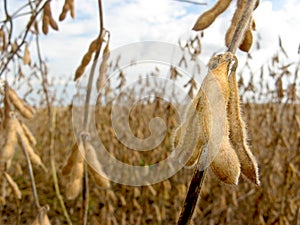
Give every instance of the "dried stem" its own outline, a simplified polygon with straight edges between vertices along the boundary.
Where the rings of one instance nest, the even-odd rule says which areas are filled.
[[[51,105],[49,95],[47,88],[47,82],[48,84],[47,78],[47,74],[45,70],[44,70],[42,57],[40,48],[39,39],[39,35],[36,35],[36,44],[38,57],[40,70],[42,79],[42,85],[43,91],[45,95],[45,96],[47,107],[48,112],[49,120],[51,120]]]
[[[89,76],[89,78],[87,88],[87,92],[85,104],[84,117],[84,131],[87,132],[88,130],[89,123],[90,117],[89,108],[91,94],[95,71],[97,63],[100,53],[102,47],[103,39],[105,34],[104,29],[100,29],[99,37],[98,38],[100,39],[100,43],[94,57],[93,62]],[[102,11],[102,7],[103,6],[99,6],[99,11],[103,12]],[[98,1],[100,2],[99,4],[101,5],[101,0]],[[104,22],[100,22],[101,24]],[[100,16],[101,18],[103,17],[101,16]]]
[[[206,173],[206,168],[205,170],[201,169],[201,165],[199,164],[203,161],[199,160],[194,171],[185,200],[182,208],[180,216],[178,220],[177,225],[188,225],[190,222],[192,218],[194,210],[197,204],[201,189],[204,182]]]
[[[59,188],[57,175],[55,159],[54,154],[55,132],[54,134],[55,129],[56,119],[56,110],[55,107],[52,111],[51,109],[52,114],[50,125],[50,155],[52,174],[53,179],[56,195],[58,199],[64,215],[67,221],[68,225],[72,225],[72,223],[68,213],[62,196],[60,192],[60,188]]]
[[[100,53],[103,41],[103,39],[105,32],[103,25],[103,18],[102,1],[98,0],[99,13],[100,27],[99,37],[100,41],[99,45],[94,57],[93,62],[89,76],[88,84],[87,89],[87,93],[85,103],[84,118],[83,131],[87,133],[88,134],[88,130],[90,118],[90,106],[89,108],[91,94],[95,71],[97,63]],[[87,164],[85,160],[84,171],[83,182],[82,201],[82,205],[81,224],[83,225],[87,225],[88,210],[89,194],[88,179]],[[82,134],[82,139],[85,146],[86,144],[87,138],[89,138],[89,135],[83,135]]]
[[[4,8],[6,19],[6,21],[8,21],[10,25],[10,29],[11,31],[13,30],[13,26],[12,17],[9,15],[7,7],[7,0],[4,0]],[[9,38],[8,38],[10,42],[11,38],[12,32],[9,32]]]
[[[228,52],[235,54],[235,53],[237,49],[240,45],[243,40],[244,34],[247,28],[249,22],[251,18],[255,4],[257,0],[247,0],[244,11],[243,12],[241,20],[240,20],[234,33],[230,44],[228,50]]]
[[[18,138],[20,142],[21,146],[22,149],[26,159],[28,170],[29,175],[30,177],[32,189],[35,204],[38,214],[41,208],[38,197],[35,181],[34,175],[30,158],[29,157],[28,151],[24,142],[22,135],[21,136],[18,130],[17,132]],[[19,123],[19,121],[15,118],[14,117],[15,122]]]
[[[87,223],[88,215],[88,211],[89,193],[89,188],[88,175],[88,171],[87,164],[85,161],[84,166],[84,170],[83,183],[82,200],[82,211],[81,220],[81,224],[86,225]]]

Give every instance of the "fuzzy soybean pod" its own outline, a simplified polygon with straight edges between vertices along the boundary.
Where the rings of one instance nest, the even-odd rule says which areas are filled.
[[[108,60],[110,55],[109,42],[109,38],[106,45],[106,46],[103,51],[101,65],[100,63],[99,71],[99,75],[97,79],[96,87],[98,92],[104,87],[105,83],[106,75],[108,68]]]
[[[249,23],[244,35],[244,38],[242,42],[239,47],[239,49],[245,52],[249,52],[251,48],[253,41],[252,27],[253,21],[251,21],[253,20],[249,21]]]
[[[14,195],[15,195],[16,199],[20,199],[22,198],[22,194],[17,184],[8,173],[4,172],[4,175],[8,183],[13,191]]]
[[[257,185],[261,184],[260,183],[259,179],[258,166],[256,160],[249,148],[247,141],[247,135],[245,123],[241,115],[240,104],[238,89],[238,85],[236,79],[236,70],[233,68],[229,78],[230,95],[228,107],[228,112],[230,135],[230,140],[237,154],[241,164],[241,172],[252,182]],[[235,68],[237,66],[237,62],[236,64]]]
[[[27,43],[25,46],[23,58],[23,64],[25,65],[29,65],[31,64],[31,60],[30,56],[29,47]]]
[[[80,145],[76,144],[74,145],[71,153],[68,159],[66,164],[63,168],[62,170],[62,174],[65,176],[70,175],[71,172],[74,165],[78,163],[80,164],[84,162],[84,157],[83,159],[82,154],[80,150],[78,149],[83,147],[82,143],[78,144]]]
[[[6,90],[10,101],[14,106],[21,114],[23,116],[28,119],[32,119],[35,112],[35,110],[24,102],[23,100],[19,98],[17,94],[13,89],[8,86],[6,86]]]
[[[208,106],[207,98],[202,89],[200,89],[197,95],[190,106],[189,106],[187,111],[183,122],[180,127],[175,130],[172,141],[173,145],[173,149],[178,148],[182,149],[179,154],[172,157],[176,157],[183,163],[183,159],[187,158],[187,154],[191,155],[185,165],[188,168],[193,168],[198,161],[202,153],[202,149],[209,137],[210,133],[210,119],[211,113]],[[197,112],[197,116],[192,115]],[[195,143],[195,139],[197,139],[197,143]],[[205,79],[203,83],[206,83]]]
[[[65,2],[61,13],[59,17],[59,21],[60,21],[64,20],[68,11],[70,11],[70,14],[73,19],[75,16],[74,1],[75,0],[65,0]]]
[[[210,9],[202,14],[197,20],[193,28],[193,30],[198,31],[203,30],[208,27],[213,23],[217,16],[218,16],[226,10],[230,4],[232,0],[218,0],[218,2]]]
[[[15,145],[17,142],[17,137],[16,124],[14,120],[15,119],[9,118],[7,124],[6,132],[5,141],[4,147],[0,149],[0,160],[7,162],[11,160],[14,154],[15,149]]]
[[[98,38],[94,40],[90,43],[88,51],[86,52],[81,61],[81,62],[80,66],[76,69],[74,80],[75,81],[80,78],[83,74],[87,65],[90,63],[93,53],[99,48],[100,44],[101,37],[98,37]]]
[[[28,139],[31,145],[35,146],[37,142],[36,139],[30,130],[26,125],[25,123],[21,123],[23,131],[24,131],[24,133]]]
[[[55,30],[58,30],[58,26],[55,20],[53,19],[50,5],[50,1],[46,3],[43,11],[42,28],[43,33],[46,35],[48,34],[49,28],[48,30],[49,24],[51,28]]]
[[[66,195],[67,199],[71,200],[76,198],[79,194],[81,189],[82,183],[82,178],[84,170],[84,163],[76,163],[73,167],[71,173],[69,182],[66,187]]]
[[[238,180],[240,175],[240,163],[238,157],[229,140],[229,127],[227,115],[227,105],[229,100],[230,94],[230,90],[228,80],[228,76],[231,64],[235,59],[231,53],[227,52],[227,53],[214,57],[210,60],[209,65],[209,75],[211,75],[217,80],[218,88],[220,88],[225,104],[225,109],[220,110],[221,114],[225,112],[225,117],[223,135],[223,139],[221,140],[219,150],[213,160],[211,164],[211,169],[220,180],[228,184],[238,184]],[[212,91],[209,85],[207,91]]]
[[[33,225],[51,225],[50,221],[48,217],[47,212],[50,209],[46,207],[44,207],[40,209],[39,212],[34,221],[32,224]]]
[[[63,176],[64,175],[69,175],[69,180],[66,186],[66,191],[65,191],[67,199],[71,200],[76,198],[80,192],[82,184],[82,179],[84,172],[84,159],[83,155],[82,155],[84,151],[82,142],[78,143],[80,144],[75,144],[69,157],[67,163],[64,167],[62,171]]]
[[[47,169],[43,163],[39,155],[35,153],[35,152],[31,145],[30,144],[29,140],[25,134],[25,133],[18,119],[15,119],[16,123],[18,138],[19,143],[24,149],[25,152],[26,150],[32,163],[36,165],[41,167],[46,173],[47,171]]]
[[[194,100],[192,106],[196,109],[197,117],[191,114],[193,113],[189,108],[186,115],[187,117],[175,135],[175,142],[179,139],[177,136],[182,135],[181,142],[179,141],[176,147],[183,145],[182,151],[176,156],[180,159],[183,158],[184,154],[189,154],[190,158],[186,164],[189,167],[194,167],[200,159],[203,169],[207,167],[209,162],[212,170],[217,177],[222,181],[228,184],[237,184],[240,174],[240,163],[237,155],[235,151],[232,147],[229,140],[229,128],[227,114],[227,106],[230,95],[230,90],[228,82],[228,74],[229,68],[234,58],[231,53],[225,53],[225,54],[214,56],[209,63],[209,70]],[[222,126],[225,126],[218,129],[218,118],[224,119]],[[197,136],[198,142],[196,145],[191,143]],[[208,151],[204,154],[203,150],[208,146]],[[217,135],[212,132],[219,132],[218,130],[222,131]],[[189,149],[190,145],[194,147],[192,150]],[[207,160],[203,161],[207,153]],[[218,143],[214,145],[210,143]],[[222,104],[215,104],[219,102]]]
[[[238,0],[237,3],[237,8],[233,16],[231,24],[229,28],[226,33],[225,39],[225,43],[227,47],[229,47],[233,37],[235,31],[239,25],[239,23],[243,17],[243,13],[245,9],[247,2],[247,0]],[[246,29],[244,35],[243,39],[239,47],[239,49],[245,52],[249,52],[253,43],[253,37],[252,30],[255,30],[255,22],[253,18],[251,17],[250,21],[249,21]],[[255,6],[254,5],[254,10],[258,7],[259,3],[259,0],[257,0]]]
[[[94,180],[98,187],[103,188],[108,188],[110,187],[110,183],[109,180],[104,177],[104,173],[102,169],[102,167],[99,161],[98,161],[96,152],[93,146],[88,142],[85,145],[85,149],[86,159],[88,163],[89,172],[90,172]]]
[[[225,43],[227,47],[229,47],[235,31],[237,27],[240,20],[241,20],[246,3],[247,0],[237,0],[237,7],[232,19],[231,24],[229,28],[226,33],[225,39]]]

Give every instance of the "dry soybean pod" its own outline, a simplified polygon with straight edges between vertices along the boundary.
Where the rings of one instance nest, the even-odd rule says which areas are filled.
[[[225,11],[228,7],[232,0],[218,0],[218,2],[210,9],[202,14],[197,20],[193,28],[193,30],[198,31],[202,30],[208,27],[213,23],[217,16],[218,16]]]
[[[22,198],[22,194],[17,184],[11,177],[8,173],[4,172],[4,175],[8,183],[13,191],[14,195],[15,195],[16,199],[20,199]]]
[[[102,167],[97,158],[97,155],[95,150],[93,146],[88,142],[86,142],[85,147],[85,149],[86,159],[88,163],[88,167],[91,174],[94,179],[95,182],[99,187],[104,188],[109,188],[110,186],[110,182],[103,176],[100,175],[103,174],[104,174]]]
[[[25,150],[27,151],[29,156],[32,163],[38,166],[41,166],[44,171],[47,172],[47,168],[45,166],[42,162],[40,156],[36,154],[30,144],[28,139],[25,134],[21,125],[17,118],[15,118],[17,130],[19,141],[19,142],[23,142],[24,146],[25,146]],[[22,146],[22,144],[19,145]]]
[[[109,180],[108,180],[102,176],[96,171],[91,167],[89,165],[88,169],[89,167],[89,172],[90,172],[94,180],[94,181],[98,187],[103,188],[105,189],[110,187],[110,183]]]
[[[50,1],[49,1],[45,4],[43,12],[42,25],[42,30],[45,35],[48,34],[49,29],[48,29],[50,21],[51,14]]]
[[[65,166],[63,167],[62,172],[63,175],[69,175],[71,172],[74,165],[78,163],[83,163],[84,159],[82,156],[82,154],[79,149],[81,146],[82,148],[82,144],[79,144],[79,147],[77,143],[73,146],[73,147],[72,151]]]
[[[219,179],[226,183],[231,184],[237,184],[240,173],[240,165],[238,157],[231,145],[229,141],[229,130],[228,119],[226,114],[226,110],[230,95],[230,92],[228,80],[229,67],[234,59],[234,57],[231,53],[227,52],[227,53],[212,58],[209,64],[210,74],[216,79],[219,90],[221,91],[225,105],[225,109],[221,109],[219,110],[215,108],[212,110],[216,110],[221,113],[225,113],[224,130],[223,137],[221,141],[219,150],[213,159],[211,166],[212,170]],[[207,86],[206,92],[211,91],[211,87]],[[213,107],[218,107],[216,106],[210,106]],[[209,141],[214,141],[213,139]]]
[[[44,207],[40,209],[39,212],[34,221],[32,224],[33,225],[51,225],[50,221],[48,217],[47,212],[49,209],[48,207]]]
[[[65,0],[65,2],[61,13],[59,17],[59,21],[60,21],[64,20],[68,11],[70,11],[70,14],[73,19],[75,16],[74,1],[75,0]]]
[[[6,162],[10,161],[14,154],[15,146],[15,145],[17,141],[17,134],[16,125],[15,121],[11,118],[8,118],[6,134],[5,141],[6,139],[4,147],[1,149],[0,150],[0,160],[2,160]]]
[[[81,152],[80,152],[79,148],[82,148],[82,142],[78,143],[80,144],[75,144],[69,157],[67,163],[64,167],[62,171],[63,176],[64,175],[70,175],[66,190],[66,195],[68,199],[73,199],[77,197],[81,188],[81,182],[83,174],[84,159]]]
[[[68,183],[66,189],[66,195],[67,199],[73,199],[77,197],[80,192],[82,184],[82,178],[84,170],[84,164],[83,162],[81,163],[76,163],[72,168],[72,169],[69,182]]]
[[[228,48],[230,44],[234,33],[243,14],[244,9],[246,5],[246,1],[248,0],[237,0],[237,7],[232,19],[231,24],[229,28],[226,33],[225,39],[225,43]]]
[[[22,128],[31,145],[35,146],[37,142],[34,136],[30,130],[26,125],[26,124],[22,122],[22,124],[21,122]]]
[[[47,34],[48,32],[48,30],[49,24],[51,28],[55,30],[58,30],[58,26],[55,20],[53,19],[50,5],[50,1],[48,1],[45,5],[43,12],[43,18],[42,29],[44,34]]]
[[[240,44],[239,49],[245,52],[249,52],[250,49],[252,45],[253,41],[253,36],[251,28],[249,26],[245,32],[243,42]]]
[[[70,181],[66,186],[66,194],[65,194],[67,199],[70,200],[72,200],[76,198],[79,194],[81,189],[82,184],[82,180],[81,178],[79,179],[74,179],[70,180]]]
[[[68,0],[65,0],[61,14],[59,16],[59,21],[63,21],[65,18],[67,13],[70,9],[70,5]]]
[[[20,99],[15,91],[7,85],[6,88],[6,92],[7,90],[8,96],[10,101],[21,114],[23,116],[28,119],[32,119],[33,117],[33,113],[29,108],[24,102],[24,101]]]
[[[200,89],[192,103],[187,107],[187,111],[185,112],[184,119],[182,123],[175,131],[172,135],[172,148],[175,149],[175,148],[179,149],[177,154],[172,153],[172,157],[178,159],[182,164],[184,159],[188,156],[189,158],[185,165],[188,168],[194,167],[196,164],[201,154],[203,145],[205,141],[209,135],[208,126],[210,113],[206,107],[207,101],[202,89]],[[204,79],[203,83],[207,82]]]
[[[48,16],[44,15],[42,21],[42,30],[45,35],[47,35],[49,31],[48,25],[49,27],[50,20]]]
[[[224,134],[224,139],[216,156],[212,162],[211,165],[212,170],[217,177],[222,181],[225,183],[229,184],[233,184],[237,185],[240,174],[240,163],[238,157],[236,153],[232,147],[227,137]]]
[[[70,156],[66,165],[63,170],[63,174],[65,175],[70,174],[69,182],[67,183],[66,188],[66,195],[67,199],[71,200],[76,198],[80,192],[82,184],[82,179],[84,171],[84,158],[82,154],[83,146],[82,142],[80,140],[80,143],[75,145]]]
[[[234,68],[233,68],[229,77],[230,96],[227,113],[228,113],[229,124],[230,134],[230,140],[239,158],[241,165],[241,170],[244,175],[252,182],[259,186],[260,183],[259,179],[258,166],[256,160],[253,155],[247,143],[247,135],[245,123],[241,116],[240,107],[240,102],[238,90],[238,85],[236,80],[236,76],[237,58],[236,63]]]
[[[6,35],[2,28],[0,28],[0,51],[5,51],[7,47]]]
[[[109,44],[110,39],[110,35],[108,33],[108,38],[107,43],[103,51],[101,65],[100,63],[99,71],[99,75],[97,79],[96,88],[97,86],[97,91],[99,91],[104,87],[104,83],[105,81],[106,75],[108,68],[108,60],[110,55]]]
[[[23,58],[23,64],[26,65],[30,65],[31,61],[29,49],[28,44],[25,45],[25,46]]]
[[[230,91],[228,81],[228,75],[232,61],[234,60],[234,56],[229,51],[227,53],[215,56],[210,61],[208,67],[209,71],[202,84],[197,96],[205,94],[207,98],[206,103],[197,105],[196,108],[198,112],[204,110],[200,107],[210,108],[214,111],[203,121],[202,127],[206,130],[202,137],[207,138],[207,139],[202,140],[204,144],[203,149],[205,150],[200,154],[201,160],[196,161],[195,167],[189,187],[178,221],[177,225],[184,225],[190,222],[205,178],[207,163],[211,162],[210,166],[215,175],[222,181],[229,184],[237,184],[240,174],[240,165],[238,157],[231,145],[230,146],[229,137],[228,122],[226,112],[227,105],[230,95]],[[203,94],[199,92],[203,90]],[[198,103],[202,103],[199,100]]]
[[[202,90],[200,89],[193,103],[198,114],[198,117],[199,121],[197,121],[199,126],[199,131],[198,131],[200,136],[197,145],[190,158],[186,165],[186,167],[194,167],[200,158],[203,146],[208,138],[210,133],[210,125],[209,127],[210,121],[210,117],[211,115],[208,106],[206,97]],[[190,133],[191,132],[185,132],[189,137]],[[193,134],[192,137],[194,136]],[[186,136],[185,139],[187,138]]]
[[[49,24],[51,27],[53,29],[57,31],[59,30],[58,25],[55,20],[51,17],[50,16]]]
[[[99,47],[100,41],[102,37],[98,37],[98,38],[94,40],[90,43],[89,48],[87,52],[82,59],[80,66],[76,69],[74,80],[75,81],[81,77],[84,72],[86,67],[89,63],[91,60],[92,55]]]
[[[70,14],[73,19],[75,17],[75,13],[74,0],[68,0],[70,8]]]

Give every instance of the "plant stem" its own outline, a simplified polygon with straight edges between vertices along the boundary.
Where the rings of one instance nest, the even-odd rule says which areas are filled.
[[[177,225],[188,225],[191,221],[194,210],[197,204],[197,201],[199,197],[202,186],[204,182],[206,172],[206,168],[205,170],[200,169],[200,164],[201,160],[199,160],[195,169],[193,173],[192,179],[189,186],[188,192],[185,199],[181,212],[180,216],[178,220]]]
[[[102,46],[103,40],[105,33],[103,27],[102,7],[102,1],[100,0],[98,0],[99,9],[100,25],[100,30],[98,38],[100,41],[99,45],[94,57],[93,62],[89,76],[89,78],[87,88],[87,92],[85,104],[84,115],[84,131],[87,132],[88,132],[89,119],[90,119],[89,110],[90,99],[92,88],[93,81],[96,67],[99,56]]]
[[[29,157],[28,150],[26,149],[26,145],[25,145],[21,134],[20,133],[19,129],[17,132],[18,138],[19,140],[23,151],[27,162],[28,172],[30,177],[32,189],[35,204],[38,214],[41,208],[39,201],[36,187],[35,180],[32,167],[31,161]],[[18,123],[20,122],[15,118],[14,119],[16,123]],[[19,123],[19,127],[21,126]]]
[[[52,115],[49,119],[50,121],[50,156],[51,164],[52,174],[56,195],[58,199],[64,215],[67,221],[68,225],[72,225],[72,223],[66,208],[65,205],[63,198],[60,192],[60,188],[59,188],[57,175],[55,159],[54,152],[54,145],[55,141],[54,140],[55,135],[54,130],[55,132],[56,116],[56,110],[55,108],[51,110],[50,111]]]
[[[251,18],[255,4],[257,0],[247,0],[247,2],[244,9],[241,20],[240,20],[234,33],[230,44],[228,50],[228,52],[232,52],[234,55],[237,49],[240,45],[243,40],[245,32],[247,28],[249,22]]]
[[[87,164],[85,161],[84,166],[84,170],[83,183],[82,200],[82,213],[81,224],[86,225],[87,223],[88,215],[88,211],[89,195],[89,191],[88,174]]]
[[[84,117],[83,130],[85,134],[81,136],[83,137],[81,137],[85,147],[89,137],[89,131],[88,126],[89,128],[90,114],[90,100],[95,71],[97,63],[100,53],[103,41],[104,34],[105,34],[103,26],[103,20],[102,1],[98,0],[99,16],[100,24],[99,41],[99,45],[94,57],[93,62],[89,76],[89,78],[87,88],[87,92],[84,109]],[[82,196],[82,206],[81,223],[82,225],[86,225],[87,223],[88,211],[89,193],[88,178],[87,163],[85,160],[84,165],[83,187]],[[87,132],[88,135],[86,135]]]

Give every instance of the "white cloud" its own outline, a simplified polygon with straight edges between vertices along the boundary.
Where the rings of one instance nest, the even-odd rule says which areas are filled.
[[[295,57],[297,53],[298,47],[300,40],[300,33],[298,28],[300,23],[300,19],[298,15],[300,8],[300,2],[292,0],[287,0],[281,9],[276,11],[272,10],[272,2],[270,1],[262,2],[262,6],[258,8],[259,13],[256,14],[258,30],[261,34],[263,43],[263,47],[270,50],[278,45],[278,36],[280,35],[286,48],[289,53],[291,53],[291,57]]]
[[[199,14],[213,5],[215,1],[210,1],[208,6],[194,6],[176,1],[168,0],[103,0],[104,12],[104,22],[105,26],[111,33],[111,49],[134,42],[149,40],[170,42],[176,44],[179,37],[186,37],[192,33],[191,29]],[[46,36],[41,38],[43,53],[49,60],[49,68],[52,75],[65,75],[72,76],[82,57],[88,48],[89,43],[98,35],[99,19],[97,1],[91,0],[85,1],[75,1],[76,17],[73,21],[68,15],[66,20],[59,24],[59,32],[52,31]],[[300,23],[300,17],[297,15],[300,10],[300,2],[296,0],[289,0],[281,1],[281,7],[276,4],[276,11],[272,6],[274,2],[266,0],[261,2],[254,15],[257,26],[257,32],[262,36],[261,45],[262,49],[257,51],[253,48],[252,55],[255,56],[252,64],[258,68],[260,64],[266,61],[278,48],[278,35],[282,37],[283,43],[289,55],[294,59],[298,59],[297,51],[300,40],[300,33],[298,28]],[[225,51],[224,40],[225,33],[230,23],[233,11],[235,7],[235,2],[233,2],[229,11],[216,20],[212,26],[205,30],[205,35],[203,39],[203,59],[206,60],[215,52]],[[57,19],[64,1],[52,0],[53,15]],[[17,5],[18,1],[15,0],[13,5]],[[243,58],[244,54],[238,54]]]

